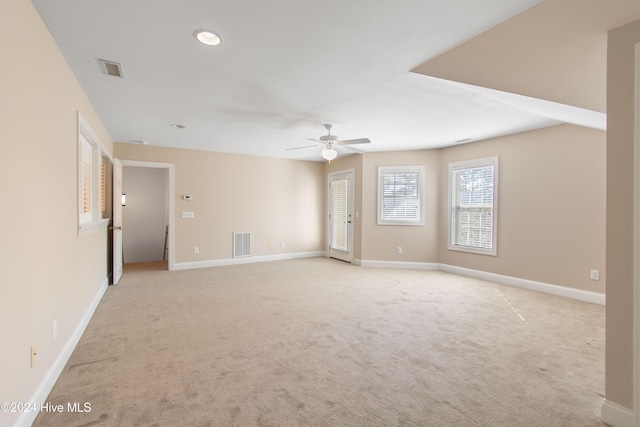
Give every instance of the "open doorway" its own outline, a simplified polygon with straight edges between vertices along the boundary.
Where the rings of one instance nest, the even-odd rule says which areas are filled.
[[[173,243],[174,213],[174,164],[121,160],[122,166],[122,191],[123,195],[122,218],[122,259],[124,264],[143,263],[149,263],[162,264],[164,269],[173,270],[174,262]]]
[[[123,189],[126,195],[125,204],[122,211],[123,223],[123,248],[124,264],[146,262],[167,261],[168,250],[167,246],[169,219],[168,199],[167,195],[168,169],[128,166],[123,166]]]

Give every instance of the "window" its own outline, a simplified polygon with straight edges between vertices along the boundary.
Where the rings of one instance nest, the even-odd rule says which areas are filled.
[[[449,164],[449,249],[492,255],[497,255],[496,241],[497,221],[498,157]]]
[[[92,193],[91,189],[92,185],[92,155],[93,147],[82,134],[79,136],[80,144],[80,151],[79,158],[80,162],[79,169],[79,181],[80,201],[79,206],[80,210],[79,215],[79,220],[80,224],[86,223],[92,221]]]
[[[423,192],[424,166],[396,166],[392,167],[378,167],[378,225],[423,225]]]
[[[103,220],[103,215],[106,215],[107,202],[106,198],[107,184],[107,162],[110,157],[105,151],[101,142],[80,114],[78,116],[78,227],[80,235],[93,229],[102,224],[106,224],[106,220]]]
[[[103,218],[106,213],[106,191],[107,169],[107,163],[106,165],[107,160],[104,156],[100,156],[100,184],[99,188],[100,194],[99,192],[100,202],[100,211]]]

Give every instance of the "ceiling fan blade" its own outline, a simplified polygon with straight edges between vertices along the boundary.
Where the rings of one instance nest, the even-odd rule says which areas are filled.
[[[358,138],[360,139],[342,140],[334,142],[337,144],[344,145],[362,144],[365,143],[370,143],[371,141],[367,138]]]
[[[311,138],[306,138],[307,140],[316,142],[322,144],[326,144],[322,141],[317,139]]]
[[[301,149],[315,147],[317,147],[317,144],[313,144],[315,145],[300,146],[300,147],[289,148],[285,149],[285,151]]]
[[[366,151],[355,147],[356,146],[345,145],[340,147],[340,150],[342,150],[345,152],[351,153],[362,154],[366,153]]]

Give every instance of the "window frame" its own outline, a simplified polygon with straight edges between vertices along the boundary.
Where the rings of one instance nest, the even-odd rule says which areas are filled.
[[[448,180],[448,250],[494,256],[497,256],[497,250],[498,242],[497,237],[498,221],[499,177],[499,157],[497,156],[483,158],[449,163]],[[486,167],[493,166],[492,205],[492,223],[491,248],[485,248],[474,246],[462,245],[455,242],[454,234],[456,229],[454,216],[455,210],[455,203],[453,190],[454,182],[454,171]]]
[[[382,225],[420,226],[424,226],[424,198],[425,176],[425,165],[413,165],[409,166],[378,166],[378,183],[377,224]],[[383,192],[383,179],[385,174],[404,174],[416,172],[418,176],[417,182],[418,184],[418,203],[417,207],[418,211],[418,218],[414,219],[391,219],[383,218],[384,209],[383,204],[384,199]]]
[[[101,190],[106,189],[107,183],[102,181],[108,174],[102,174],[101,163],[112,159],[111,154],[106,150],[104,145],[79,112],[78,113],[77,150],[78,159],[77,160],[78,167],[77,174],[77,191],[78,237],[90,232],[109,222],[109,218],[103,218],[103,213],[101,203]],[[83,144],[90,146],[90,172],[89,185],[90,193],[89,206],[89,211],[85,213],[84,206],[84,181],[83,175],[85,164],[83,160]]]

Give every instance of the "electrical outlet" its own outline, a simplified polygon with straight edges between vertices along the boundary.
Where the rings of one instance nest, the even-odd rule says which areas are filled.
[[[272,248],[272,244],[270,241],[268,244],[268,248],[271,249]]]
[[[590,276],[591,280],[595,280],[596,281],[600,280],[600,274],[599,270],[591,270],[591,272]]]
[[[396,249],[396,253],[398,254],[402,254],[403,252],[403,251],[402,247],[398,246]]]
[[[54,340],[57,338],[58,332],[58,327],[57,320],[54,320],[52,324],[52,340]]]
[[[32,369],[35,365],[37,360],[37,346],[36,344],[32,344],[30,348],[31,354],[31,365]]]
[[[280,242],[280,247],[283,248],[285,247],[285,242],[283,241]]]
[[[194,255],[195,254],[199,254],[199,246],[198,248],[197,246],[193,248]]]

